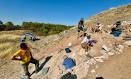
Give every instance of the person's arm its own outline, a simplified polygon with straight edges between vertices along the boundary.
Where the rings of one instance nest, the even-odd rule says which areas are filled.
[[[31,48],[28,47],[27,51],[28,49],[30,52],[30,57],[33,58],[32,51],[31,53]]]
[[[13,55],[12,60],[21,60],[23,59],[19,56],[20,57],[14,56]]]
[[[33,56],[31,52],[30,53],[31,58],[33,58]]]
[[[15,55],[10,59],[15,60],[22,60],[22,58],[20,54],[20,51],[16,52]]]

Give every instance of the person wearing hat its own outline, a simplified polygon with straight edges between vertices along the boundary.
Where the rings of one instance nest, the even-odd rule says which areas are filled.
[[[86,50],[84,51],[87,52],[91,47],[89,43],[91,40],[92,40],[90,35],[85,34],[84,37],[84,38],[81,43],[81,47]]]
[[[81,18],[79,22],[78,23],[78,37],[79,39],[79,34],[81,31],[84,32],[87,30],[84,25],[84,18]]]
[[[121,21],[117,21],[115,24],[116,26],[116,30],[122,30]]]
[[[98,24],[97,22],[95,32],[98,32],[102,30],[102,26],[99,22]]]

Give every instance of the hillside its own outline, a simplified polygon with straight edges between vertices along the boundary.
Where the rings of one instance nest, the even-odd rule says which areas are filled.
[[[91,18],[86,21],[86,24],[88,25],[92,24],[90,25],[95,24],[98,23],[96,22],[103,23],[105,25],[109,25],[113,24],[117,21],[119,20],[123,21],[130,20],[131,18],[131,4],[129,4],[129,5],[116,8],[114,7],[115,8],[110,8],[109,10],[102,12],[96,15],[91,17]]]
[[[74,27],[70,29],[55,35],[49,36],[38,41],[29,43],[38,50],[34,49],[32,51],[35,58],[40,60],[41,67],[42,67],[41,71],[37,74],[33,74],[31,78],[34,79],[62,79],[60,78],[68,72],[64,70],[63,64],[62,66],[63,60],[63,56],[66,55],[64,48],[69,47],[68,44],[71,43],[70,49],[72,50],[71,56],[76,60],[76,65],[73,69],[72,74],[77,76],[78,77],[74,79],[95,79],[96,76],[102,76],[106,79],[130,79],[131,77],[129,73],[131,73],[131,70],[130,65],[131,67],[130,59],[131,61],[130,52],[130,46],[129,46],[124,42],[128,41],[123,40],[125,36],[131,36],[131,32],[129,30],[131,27],[130,19],[131,17],[131,5],[127,5],[127,6],[120,7],[118,8],[114,8],[104,12],[92,17],[88,20],[86,21],[85,25],[88,26],[88,31],[87,29],[86,33],[90,34],[93,39],[97,40],[97,43],[93,46],[89,52],[92,57],[93,58],[88,58],[85,54],[84,50],[82,49],[80,44],[83,38],[81,38],[77,39],[77,31],[76,27]],[[19,79],[23,72],[18,62],[10,60],[11,56],[8,57],[10,58],[5,59],[1,59],[1,61],[5,61],[3,62],[5,63],[0,66],[1,70],[0,75],[0,79]],[[114,37],[114,36],[110,34],[110,30],[113,26],[113,24],[118,20],[122,20],[123,25],[124,29],[120,37]],[[98,22],[99,22],[104,25],[102,31],[97,33],[92,33],[90,29],[97,23]],[[29,70],[30,68],[30,72],[32,72],[35,66],[31,65],[30,64]],[[103,45],[107,47],[108,51],[108,53],[102,49]],[[43,72],[45,68],[46,68],[49,67],[49,70],[47,74]],[[2,36],[0,36],[1,39],[5,38]],[[131,42],[130,39],[128,42]],[[7,32],[3,32],[4,34]]]

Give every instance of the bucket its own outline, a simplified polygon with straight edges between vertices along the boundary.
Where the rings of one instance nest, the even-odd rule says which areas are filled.
[[[66,53],[70,53],[71,51],[69,48],[65,48]]]

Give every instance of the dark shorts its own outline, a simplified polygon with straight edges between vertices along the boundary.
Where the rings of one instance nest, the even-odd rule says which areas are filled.
[[[22,64],[22,67],[28,66],[30,63],[35,64],[39,63],[37,62],[39,61],[33,58],[31,58],[31,59],[28,63]]]
[[[28,70],[28,67],[30,63],[35,64],[35,67],[37,71],[39,67],[39,61],[33,58],[31,58],[31,60],[27,63],[21,65],[24,71],[25,75],[30,76],[30,74]]]

